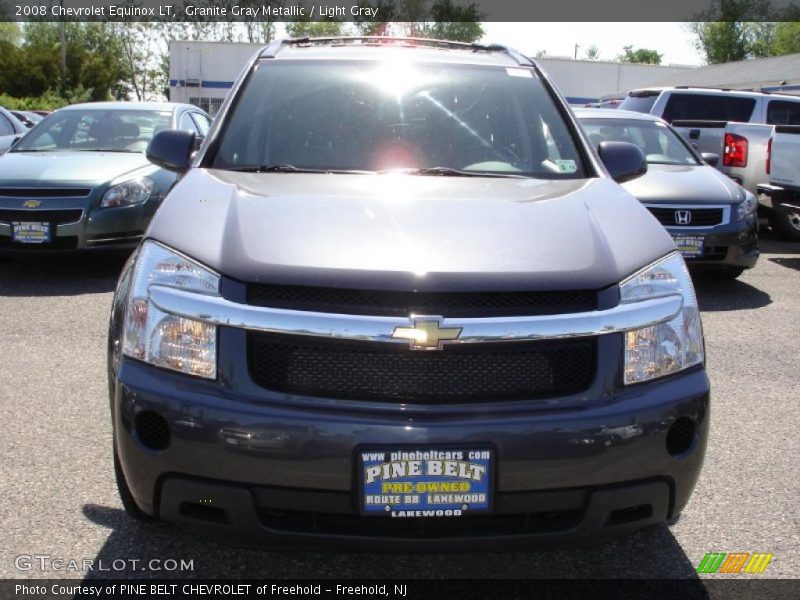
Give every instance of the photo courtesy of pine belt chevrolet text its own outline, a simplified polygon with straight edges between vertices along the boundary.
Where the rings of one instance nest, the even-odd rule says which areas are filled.
[[[281,40],[261,49],[243,70],[198,149],[195,132],[173,128],[153,133],[146,155],[155,166],[179,175],[120,275],[111,312],[108,341],[108,372],[115,472],[125,510],[134,519],[167,521],[208,538],[244,545],[294,545],[438,551],[523,548],[540,544],[595,543],[676,518],[687,504],[702,466],[709,428],[710,396],[698,303],[687,267],[671,236],[628,188],[648,171],[648,158],[638,144],[605,138],[595,145],[552,83],[535,62],[503,46],[406,39],[346,38]],[[680,146],[688,166],[708,177],[695,150]]]

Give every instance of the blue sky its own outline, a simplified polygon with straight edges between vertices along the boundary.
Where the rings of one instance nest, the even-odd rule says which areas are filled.
[[[600,49],[600,60],[614,60],[623,50],[623,46],[632,45],[636,48],[643,47],[656,50],[663,54],[662,64],[703,65],[704,59],[693,46],[694,38],[685,23],[540,23],[500,23],[484,22],[486,34],[483,41],[507,44],[524,53],[532,55],[541,50],[552,56],[574,56],[575,44],[579,44],[578,57],[582,57],[586,49],[594,44]]]

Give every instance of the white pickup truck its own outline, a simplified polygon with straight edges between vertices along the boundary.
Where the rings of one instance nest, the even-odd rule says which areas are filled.
[[[776,126],[768,146],[766,170],[768,182],[757,186],[760,205],[770,208],[773,214],[783,216],[775,221],[774,225],[786,238],[800,241],[800,126]]]
[[[726,122],[722,121],[685,121],[673,121],[673,127],[712,163],[723,172],[759,198],[760,212],[769,219],[771,226],[783,237],[792,241],[800,241],[800,152],[800,126]]]
[[[800,240],[800,226],[796,213],[790,213],[781,208],[774,208],[767,194],[759,194],[761,184],[782,186],[767,172],[770,141],[778,128],[800,126],[800,97],[784,94],[679,86],[670,88],[650,88],[631,91],[618,108],[654,114],[668,121],[699,151],[704,154],[705,159],[759,198],[759,214],[768,218],[773,228],[788,239]]]

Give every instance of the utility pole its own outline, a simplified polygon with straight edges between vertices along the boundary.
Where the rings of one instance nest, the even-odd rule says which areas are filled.
[[[61,55],[60,62],[61,84],[61,91],[63,96],[66,86],[66,45],[65,24],[63,14],[63,0],[58,0],[61,8],[61,17],[59,25],[60,33],[60,45]]]
[[[574,57],[577,61],[578,50],[580,46],[576,42],[574,52]]]

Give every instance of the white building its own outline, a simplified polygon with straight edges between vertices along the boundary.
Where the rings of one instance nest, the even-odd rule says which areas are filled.
[[[170,61],[170,101],[195,104],[211,114],[215,114],[233,83],[246,63],[263,45],[258,44],[181,41],[171,41],[169,45]],[[691,67],[646,65],[558,58],[541,58],[536,60],[552,78],[561,91],[571,102],[578,103],[594,102],[602,97],[640,87],[648,86],[668,78],[678,76]]]

